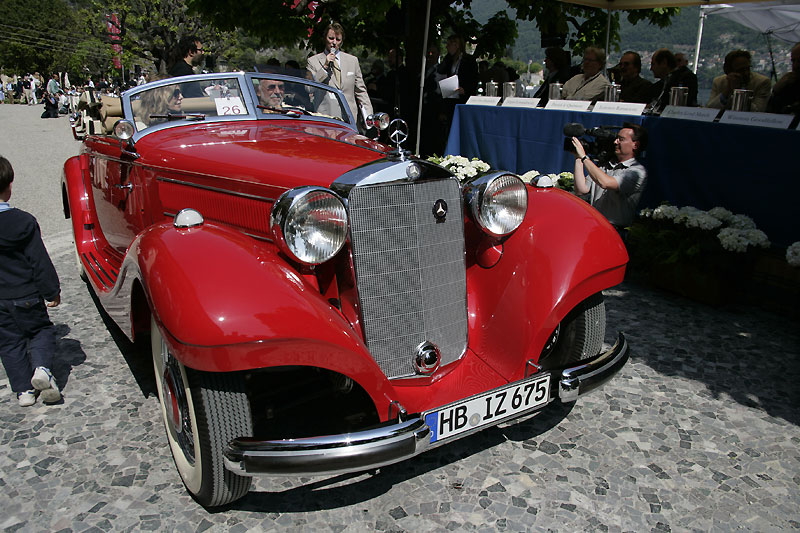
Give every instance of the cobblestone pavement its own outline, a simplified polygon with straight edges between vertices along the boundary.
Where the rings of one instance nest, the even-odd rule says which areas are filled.
[[[151,363],[104,322],[86,286],[75,276],[70,232],[51,219],[45,240],[63,283],[63,304],[50,312],[60,336],[55,373],[64,393],[63,404],[19,408],[0,369],[0,529],[7,531],[359,531],[707,531],[800,529],[800,388],[800,335],[796,322],[752,307],[711,308],[628,282],[606,293],[609,333],[624,329],[634,350],[630,363],[604,388],[580,399],[571,410],[553,405],[537,417],[485,431],[372,474],[319,478],[259,478],[249,496],[213,514],[196,504],[184,491],[168,450],[156,399]],[[58,180],[60,170],[30,171],[40,160],[21,155],[14,162],[19,177],[44,172],[43,180]],[[50,215],[48,201],[22,196],[15,205],[28,206],[41,218]],[[67,122],[61,119],[30,135],[57,135]],[[0,138],[0,153],[9,157],[15,146]],[[77,151],[77,143],[56,151]],[[8,116],[0,105],[0,125]]]

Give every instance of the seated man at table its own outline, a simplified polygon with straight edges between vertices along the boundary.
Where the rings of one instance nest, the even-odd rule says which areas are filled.
[[[565,83],[562,90],[562,97],[566,100],[589,100],[595,102],[604,99],[605,94],[605,90],[610,84],[609,80],[601,73],[606,61],[605,51],[599,48],[590,46],[585,49],[583,57],[582,66],[583,73],[574,76]]]
[[[795,114],[800,113],[800,43],[796,43],[792,48],[790,58],[792,67],[791,71],[783,75],[773,88],[771,97],[768,106],[768,111],[775,113]]]
[[[571,138],[575,151],[574,185],[575,193],[579,195],[589,194],[589,202],[623,235],[625,228],[633,222],[640,197],[644,188],[647,177],[646,169],[637,161],[636,156],[646,148],[646,130],[639,125],[624,123],[614,142],[617,164],[610,168],[601,168],[588,157],[582,144],[576,137]],[[589,174],[587,178],[584,169]]]
[[[631,51],[626,51],[622,56],[619,64],[621,75],[620,86],[621,84],[620,100],[624,102],[645,103],[649,103],[652,83],[640,76],[641,70],[641,58],[638,53]]]
[[[726,55],[723,66],[724,74],[713,79],[710,98],[707,104],[708,108],[731,109],[734,89],[746,89],[752,91],[752,99],[750,105],[750,111],[757,112],[764,112],[767,107],[771,89],[771,83],[769,78],[760,74],[751,72],[751,56],[749,52],[744,50],[733,50]]]
[[[680,67],[675,55],[669,49],[663,48],[656,51],[651,58],[651,71],[658,80],[651,86],[651,98],[647,110],[651,113],[660,114],[669,103],[671,90],[674,87],[684,87],[688,89],[686,106],[697,106],[697,100],[698,85],[696,75],[687,68]]]

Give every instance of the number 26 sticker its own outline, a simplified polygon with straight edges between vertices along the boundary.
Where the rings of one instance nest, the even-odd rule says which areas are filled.
[[[244,106],[240,97],[230,97],[228,98],[216,98],[215,103],[218,115],[247,115],[247,108]]]

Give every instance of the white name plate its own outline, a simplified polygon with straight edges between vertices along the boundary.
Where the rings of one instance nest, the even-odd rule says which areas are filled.
[[[468,105],[496,106],[500,101],[502,97],[480,96],[471,96],[466,103]]]
[[[641,103],[613,102],[598,101],[595,105],[593,112],[599,112],[611,114],[640,115],[644,110],[647,104]]]
[[[570,110],[571,111],[587,111],[592,101],[570,100],[549,100],[544,109]]]
[[[540,98],[530,98],[512,97],[508,97],[503,101],[502,106],[505,107],[516,107],[533,108],[537,107],[538,103],[540,102]]]
[[[703,122],[713,122],[716,117],[719,113],[719,109],[694,107],[676,106],[668,105],[663,111],[660,116],[663,118],[673,118],[700,121]]]
[[[794,118],[794,115],[772,114],[768,113],[752,112],[730,111],[725,111],[719,122],[729,124],[735,124],[783,129],[787,129]]]

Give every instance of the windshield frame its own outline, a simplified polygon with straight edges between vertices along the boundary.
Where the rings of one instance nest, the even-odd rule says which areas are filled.
[[[346,114],[346,119],[329,118],[325,116],[309,115],[302,115],[301,119],[329,122],[349,127],[357,132],[356,120],[344,95],[339,89],[307,78],[302,78],[285,74],[266,72],[254,72],[245,74],[248,89],[252,92],[251,98],[258,106],[259,99],[256,93],[255,84],[253,80],[264,79],[269,79],[281,81],[285,83],[299,83],[335,94],[338,98],[339,104]],[[283,115],[257,112],[256,115],[259,120],[264,119],[284,118],[295,119],[299,117],[291,115]]]
[[[132,139],[134,142],[151,133],[165,129],[183,126],[188,124],[197,125],[225,122],[235,122],[249,120],[305,120],[330,123],[345,127],[357,132],[356,122],[342,92],[335,88],[309,79],[292,76],[262,72],[249,73],[235,72],[205,73],[186,76],[166,78],[132,88],[122,93],[121,97],[124,117],[135,123],[132,101],[142,93],[160,87],[178,83],[187,83],[195,81],[236,80],[239,85],[242,100],[247,109],[247,114],[229,115],[210,115],[201,120],[191,117],[170,120],[150,126],[140,131],[137,127]],[[299,83],[335,93],[347,115],[347,121],[323,116],[286,114],[261,113],[257,106],[259,102],[253,80],[264,78],[274,79],[294,83]]]

